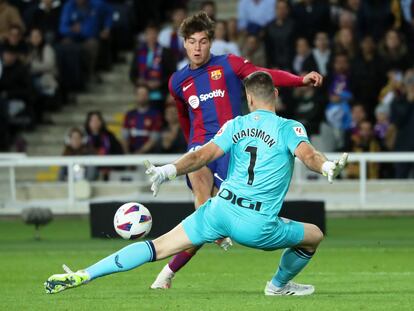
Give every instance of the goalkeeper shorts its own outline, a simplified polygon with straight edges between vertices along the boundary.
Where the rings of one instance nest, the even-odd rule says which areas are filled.
[[[304,227],[303,223],[279,217],[272,219],[253,210],[242,209],[228,201],[216,196],[205,203],[185,219],[182,223],[185,231],[192,244],[197,246],[206,243],[212,242],[220,238],[229,237],[238,243],[248,247],[265,250],[272,250],[292,247],[297,245],[304,239]]]

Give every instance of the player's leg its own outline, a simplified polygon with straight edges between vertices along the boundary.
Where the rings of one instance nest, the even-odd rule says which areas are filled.
[[[304,285],[291,282],[292,279],[308,264],[315,252],[319,244],[323,238],[323,234],[319,228],[312,224],[294,222],[292,221],[285,225],[290,227],[286,235],[291,236],[291,240],[294,244],[295,236],[303,235],[303,239],[297,245],[285,249],[282,255],[278,269],[271,281],[267,285],[265,289],[265,295],[308,295],[314,293],[314,287],[311,285]]]
[[[201,246],[197,247],[194,247],[181,252],[172,258],[162,269],[153,283],[149,288],[156,289],[167,289],[171,287],[172,280],[176,273],[191,260]],[[198,171],[188,174],[194,196],[195,209],[196,209],[203,204],[211,197],[213,186],[213,175],[210,169],[205,166]]]
[[[89,267],[83,270],[61,274],[55,274],[48,278],[44,285],[47,293],[56,293],[66,289],[76,287],[85,284],[94,279],[110,274],[127,271],[133,269],[151,261],[160,260],[193,246],[183,228],[183,224],[180,224],[162,236],[152,241],[137,242],[129,245],[103,259]]]

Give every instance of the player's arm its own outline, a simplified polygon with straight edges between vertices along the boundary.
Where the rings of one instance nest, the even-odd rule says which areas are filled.
[[[190,127],[191,125],[189,115],[188,108],[184,101],[181,100],[176,93],[172,85],[173,74],[170,78],[168,85],[170,94],[172,95],[175,101],[177,109],[178,119],[185,138],[187,142],[189,141]]]
[[[151,180],[152,184],[151,189],[153,191],[153,195],[156,196],[159,190],[160,185],[165,181],[174,179],[177,176],[183,175],[197,170],[218,158],[224,154],[224,151],[217,145],[213,142],[210,142],[193,152],[189,152],[185,154],[179,159],[172,164],[164,165],[160,167],[156,167],[146,160],[144,163],[147,169],[146,174],[151,176]]]
[[[147,168],[146,174],[151,176],[151,183],[152,181],[151,190],[153,191],[153,195],[156,196],[158,192],[160,185],[168,179],[172,181],[176,176],[186,174],[197,170],[214,160],[220,157],[225,153],[229,152],[233,143],[231,138],[233,131],[233,123],[237,118],[226,122],[211,141],[195,151],[186,153],[186,154],[172,164],[164,165],[160,167],[156,167],[147,160],[143,162]]]
[[[223,150],[213,142],[210,142],[193,152],[188,152],[182,157],[173,163],[176,169],[177,176],[183,175],[197,170],[209,163],[220,157],[224,154]]]
[[[270,74],[273,80],[276,87],[296,87],[300,86],[311,85],[316,87],[321,86],[323,81],[323,77],[318,73],[314,72],[309,73],[303,77],[295,75],[291,73],[282,70],[270,69],[256,66],[251,63],[247,60],[237,56],[233,55],[229,55],[228,58],[230,64],[236,74],[242,79],[244,79],[252,73],[258,71],[264,71]]]
[[[332,184],[333,179],[342,171],[346,164],[348,155],[347,153],[344,153],[340,159],[333,162],[328,160],[325,155],[320,152],[313,147],[310,143],[304,141],[300,142],[295,151],[295,156],[299,158],[309,169],[316,172],[328,177],[328,181]]]

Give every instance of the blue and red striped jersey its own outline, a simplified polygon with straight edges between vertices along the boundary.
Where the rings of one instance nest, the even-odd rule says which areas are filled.
[[[245,59],[231,54],[217,56],[212,55],[207,63],[196,69],[191,69],[189,65],[176,72],[170,77],[169,84],[169,89],[171,94],[175,99],[181,126],[189,146],[204,144],[210,140],[217,132],[225,122],[241,114],[241,104],[243,92],[242,83],[243,79],[253,72],[261,70],[271,74],[276,86],[303,86],[303,78],[280,70],[273,70],[257,67]]]
[[[148,110],[140,112],[136,109],[133,109],[127,112],[124,119],[123,129],[124,135],[124,139],[126,139],[128,143],[128,151],[132,153],[140,149],[150,139],[156,139],[160,133],[162,122],[162,115],[157,109],[153,108],[148,108]]]

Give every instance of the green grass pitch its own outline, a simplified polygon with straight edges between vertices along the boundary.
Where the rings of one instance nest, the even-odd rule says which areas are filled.
[[[338,218],[328,219],[328,235],[313,260],[295,280],[316,285],[316,293],[308,297],[265,297],[263,293],[265,282],[271,278],[277,266],[281,252],[264,252],[236,246],[226,253],[214,245],[205,246],[193,260],[175,278],[172,289],[167,291],[153,291],[148,288],[165,261],[148,264],[132,271],[113,275],[96,280],[85,286],[53,295],[44,294],[43,283],[48,276],[54,273],[61,273],[62,262],[74,269],[83,268],[129,243],[121,240],[97,240],[89,238],[89,228],[87,219],[57,219],[42,230],[43,241],[32,241],[33,228],[25,225],[19,220],[0,220],[0,310],[149,310],[299,310],[303,311],[344,310],[350,311],[359,310],[414,310],[414,217],[400,217],[396,218]]]

